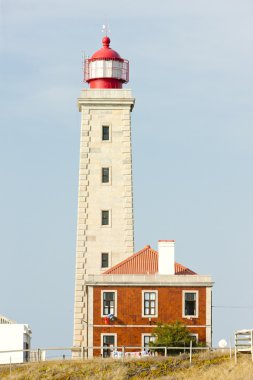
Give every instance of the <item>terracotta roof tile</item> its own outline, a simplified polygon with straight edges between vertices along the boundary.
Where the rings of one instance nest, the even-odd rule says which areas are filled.
[[[158,273],[158,252],[153,249],[148,245],[141,250],[118,264],[104,272],[104,274],[153,274]],[[180,264],[175,262],[175,275],[195,275],[196,273]]]

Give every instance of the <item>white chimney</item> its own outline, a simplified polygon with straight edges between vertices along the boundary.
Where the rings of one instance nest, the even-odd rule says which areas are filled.
[[[158,243],[158,273],[164,275],[174,275],[175,273],[175,240],[159,240]]]

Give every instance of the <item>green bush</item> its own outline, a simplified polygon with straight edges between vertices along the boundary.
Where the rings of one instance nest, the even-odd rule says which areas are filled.
[[[150,348],[155,347],[189,347],[191,339],[192,341],[192,345],[196,347],[196,342],[192,338],[189,331],[185,325],[178,321],[176,321],[170,324],[165,324],[158,322],[156,327],[155,327],[152,335],[155,337],[154,341],[150,343]],[[179,353],[179,350],[176,350],[172,353]],[[172,351],[170,349],[170,354]]]

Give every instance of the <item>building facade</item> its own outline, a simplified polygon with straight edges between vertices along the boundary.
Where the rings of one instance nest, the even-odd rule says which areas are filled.
[[[88,303],[88,317],[86,325],[87,331],[87,346],[92,347],[116,346],[141,347],[146,347],[153,338],[152,333],[158,322],[169,323],[177,321],[184,323],[197,341],[211,347],[212,319],[211,315],[212,293],[212,281],[210,276],[199,275],[180,264],[174,262],[174,254],[171,246],[174,246],[174,242],[167,242],[167,250],[163,241],[159,243],[158,252],[147,246],[142,250],[100,275],[88,275],[86,279],[86,288]],[[107,356],[111,353],[105,349],[90,350],[88,356]],[[162,259],[159,266],[159,251],[161,256],[167,254],[167,263]]]
[[[212,325],[211,316],[211,297],[212,281],[210,276],[201,276],[174,261],[174,241],[159,241],[158,252],[148,246],[134,255],[133,193],[132,178],[131,126],[131,112],[135,103],[130,90],[122,88],[123,84],[128,82],[129,70],[129,62],[120,57],[118,53],[110,48],[110,38],[103,37],[103,47],[85,61],[85,80],[91,88],[82,90],[78,105],[81,116],[80,160],[76,257],[75,303],[74,310],[74,346],[78,348],[110,346],[147,346],[157,322],[168,323],[178,320],[186,324],[196,339],[210,346]],[[94,350],[90,348],[86,351],[88,356],[99,355],[108,356],[110,351],[102,349]]]

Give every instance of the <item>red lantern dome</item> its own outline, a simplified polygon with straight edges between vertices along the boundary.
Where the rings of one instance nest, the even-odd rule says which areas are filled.
[[[128,60],[123,59],[118,53],[110,48],[110,38],[106,36],[102,39],[103,47],[93,54],[91,58],[85,60],[85,81],[89,83],[90,88],[122,88],[122,83],[127,83],[129,79],[129,64]]]

